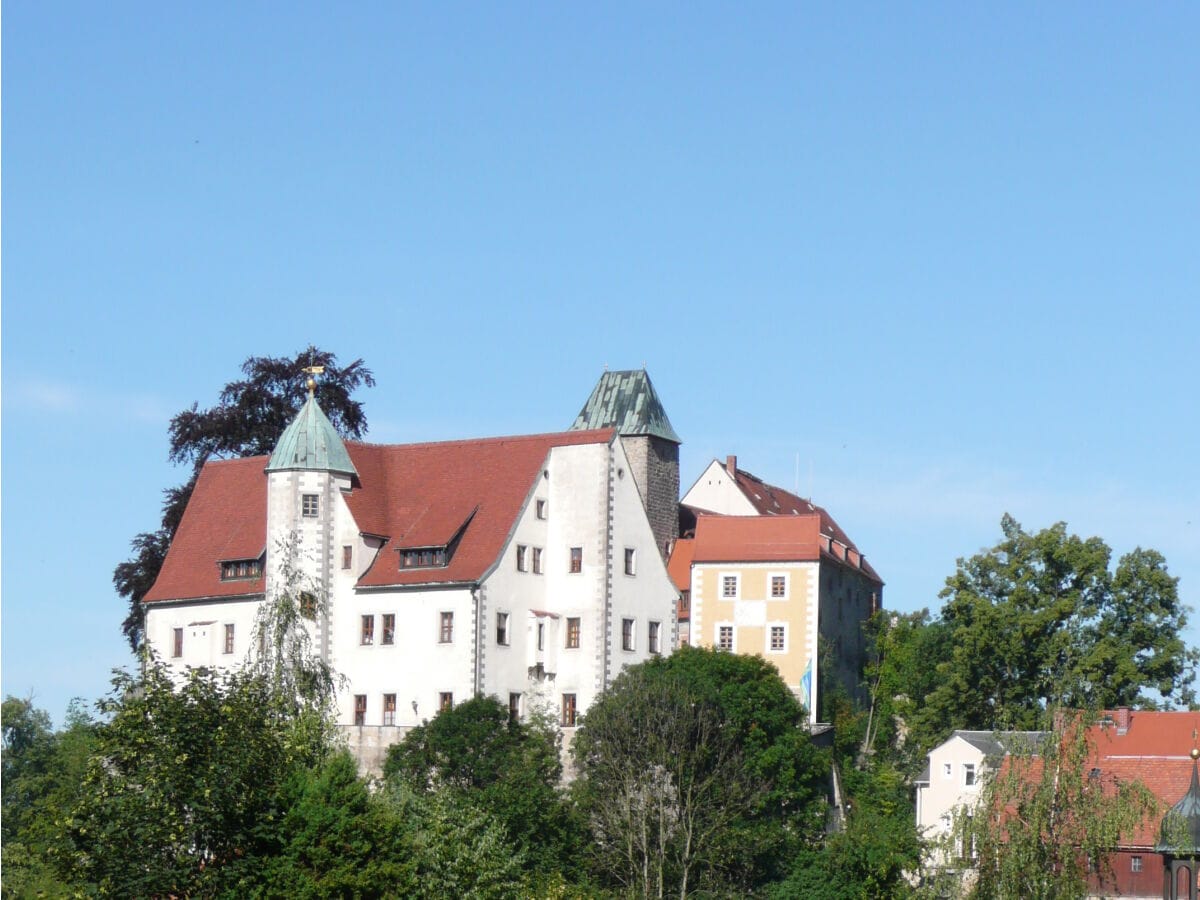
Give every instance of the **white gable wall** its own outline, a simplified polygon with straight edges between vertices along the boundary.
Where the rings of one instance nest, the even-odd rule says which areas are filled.
[[[725,515],[755,515],[757,511],[721,463],[714,459],[680,501],[685,505]]]

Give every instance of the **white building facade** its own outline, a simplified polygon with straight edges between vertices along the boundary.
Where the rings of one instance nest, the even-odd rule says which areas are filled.
[[[670,651],[675,643],[677,594],[669,576],[626,448],[640,438],[606,427],[551,434],[415,445],[343,443],[311,396],[271,456],[209,463],[203,470],[157,582],[145,600],[147,641],[172,668],[241,665],[251,654],[256,617],[263,601],[286,591],[301,596],[315,650],[341,677],[336,718],[365,769],[378,769],[388,746],[447,706],[479,695],[496,697],[521,719],[537,711],[551,714],[568,733],[623,667]]]

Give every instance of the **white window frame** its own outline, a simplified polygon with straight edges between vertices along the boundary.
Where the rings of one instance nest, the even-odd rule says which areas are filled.
[[[724,652],[730,652],[734,653],[738,652],[738,631],[735,623],[731,621],[721,621],[714,623],[713,640],[712,646],[718,650]],[[721,647],[720,638],[722,628],[730,628],[731,634],[731,646],[728,648]]]
[[[718,572],[718,599],[726,601],[740,600],[741,596],[741,575],[737,572]],[[725,590],[726,579],[732,578],[734,583],[734,590],[732,594],[727,594]]]
[[[946,779],[953,779],[953,767],[951,762],[945,762],[941,765],[943,766],[943,777]]]
[[[660,655],[662,651],[662,635],[661,622],[656,620],[651,620],[648,622],[647,643],[647,648],[649,653],[653,655]]]
[[[782,602],[790,599],[790,573],[775,571],[767,573],[766,594],[767,601]],[[774,596],[773,591],[773,580],[776,578],[783,578],[783,594],[778,597]]]
[[[783,655],[788,653],[790,648],[790,630],[788,627],[788,623],[780,621],[770,621],[766,623],[764,653],[772,655]],[[776,649],[772,648],[772,629],[780,627],[783,631],[783,645],[781,649]]]
[[[302,501],[302,518],[318,518],[320,513],[320,495],[316,493],[305,493],[301,495]],[[309,501],[312,500],[312,512],[309,511]]]
[[[512,638],[512,618],[510,614],[507,610],[498,610],[496,614],[496,637],[498,646],[511,646]],[[500,640],[501,625],[503,626],[504,640]]]
[[[978,773],[976,764],[973,762],[964,762],[962,765],[962,771],[963,775],[962,784],[966,787],[974,787],[978,785]]]

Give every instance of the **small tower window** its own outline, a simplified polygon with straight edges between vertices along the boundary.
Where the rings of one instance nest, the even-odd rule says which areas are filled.
[[[302,497],[302,515],[305,517],[317,517],[319,513],[319,495],[315,494],[304,494]]]

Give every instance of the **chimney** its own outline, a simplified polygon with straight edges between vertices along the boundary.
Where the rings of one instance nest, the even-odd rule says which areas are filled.
[[[1118,735],[1123,735],[1127,733],[1129,729],[1131,720],[1131,708],[1126,706],[1116,708],[1115,713],[1116,728]]]
[[[736,478],[737,459],[736,455],[727,455],[726,469],[731,478]]]

